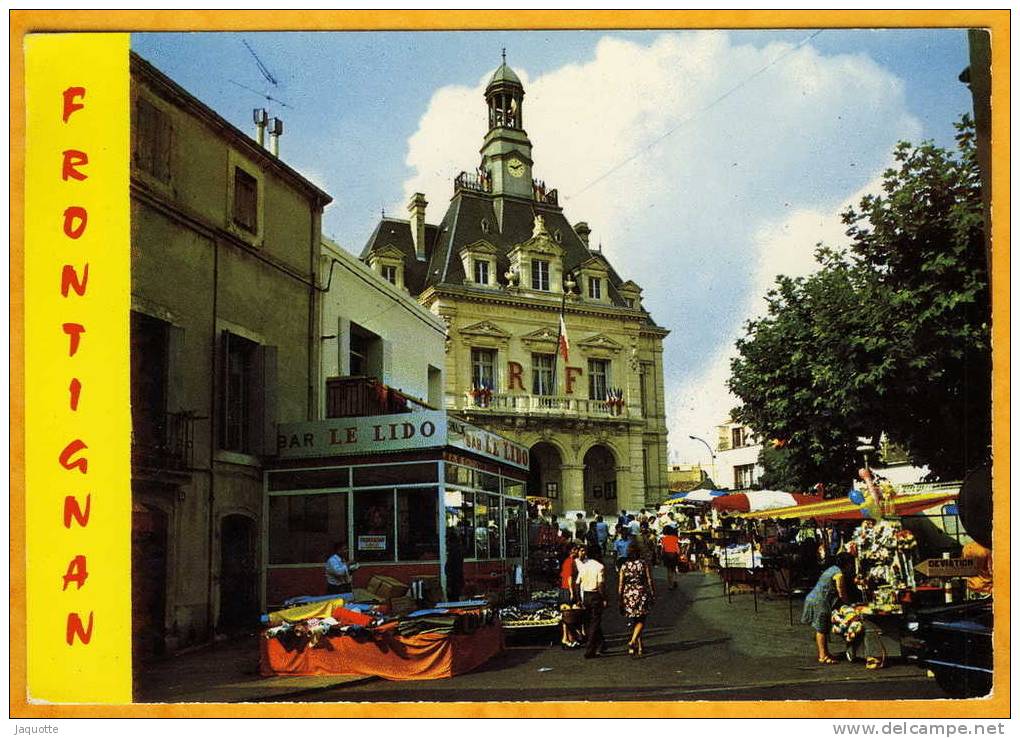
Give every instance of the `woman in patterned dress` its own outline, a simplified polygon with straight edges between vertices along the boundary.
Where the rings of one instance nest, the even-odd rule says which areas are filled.
[[[815,586],[805,598],[802,619],[802,623],[811,624],[814,630],[818,664],[833,664],[838,662],[829,652],[827,636],[832,626],[832,612],[840,601],[849,604],[848,583],[853,578],[854,559],[850,554],[840,553],[834,559],[829,567],[824,570]]]
[[[655,591],[650,568],[640,556],[636,547],[633,543],[629,548],[627,557],[620,568],[618,590],[621,614],[628,618],[632,631],[628,647],[628,653],[635,658],[643,655],[643,642],[641,636],[647,616],[650,612],[655,596]]]

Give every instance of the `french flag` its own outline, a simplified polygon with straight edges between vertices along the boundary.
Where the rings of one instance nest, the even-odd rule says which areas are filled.
[[[559,329],[558,350],[564,361],[568,361],[569,355],[569,342],[563,314],[561,312],[559,323]]]

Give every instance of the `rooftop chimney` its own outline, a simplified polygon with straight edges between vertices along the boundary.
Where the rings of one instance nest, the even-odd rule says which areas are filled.
[[[412,237],[415,247],[417,260],[425,260],[426,256],[425,249],[425,211],[428,204],[423,193],[415,193],[412,197],[408,207],[410,214],[410,225]]]
[[[574,224],[573,229],[587,249],[589,246],[589,238],[591,231],[587,223],[582,221]]]
[[[268,112],[263,108],[253,109],[253,118],[256,128],[256,140],[259,145],[260,146],[264,147],[265,139],[265,130],[268,123]]]
[[[269,130],[271,154],[275,157],[279,158],[279,138],[283,135],[284,129],[283,122],[280,118],[271,118]]]

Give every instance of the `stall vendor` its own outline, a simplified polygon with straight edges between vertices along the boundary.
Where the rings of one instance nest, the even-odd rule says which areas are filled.
[[[338,594],[352,591],[351,571],[356,565],[347,565],[346,560],[348,553],[346,544],[338,541],[333,545],[333,553],[327,560],[325,564],[326,594]]]
[[[977,595],[990,595],[992,591],[992,564],[991,551],[975,541],[970,541],[963,547],[962,558],[967,559],[973,559],[978,568],[977,574],[966,579],[966,588]]]

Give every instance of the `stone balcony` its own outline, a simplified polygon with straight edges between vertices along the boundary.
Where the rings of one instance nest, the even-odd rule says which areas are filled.
[[[468,392],[459,399],[457,409],[468,414],[500,416],[509,415],[536,417],[616,420],[641,419],[640,408],[615,404],[605,400],[589,399],[584,397],[519,394],[492,394],[488,396],[473,397]]]

